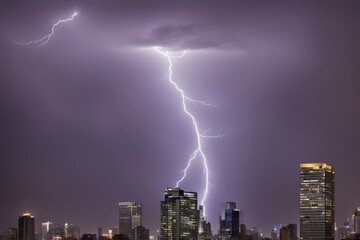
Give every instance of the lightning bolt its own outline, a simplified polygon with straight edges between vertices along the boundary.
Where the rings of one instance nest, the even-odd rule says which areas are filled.
[[[158,47],[154,47],[156,51],[167,58],[169,64],[168,71],[168,78],[170,83],[176,90],[180,94],[182,102],[183,111],[190,119],[194,128],[197,143],[195,149],[190,156],[186,166],[183,171],[183,176],[176,182],[176,187],[179,187],[179,185],[186,177],[189,169],[193,160],[199,156],[201,158],[205,172],[205,187],[200,205],[203,205],[203,212],[205,217],[205,202],[208,194],[209,186],[209,171],[208,162],[203,150],[202,143],[202,138],[219,138],[225,135],[220,133],[217,135],[207,135],[208,130],[203,133],[204,134],[200,133],[199,126],[197,121],[193,114],[188,110],[187,103],[193,103],[200,104],[206,106],[215,106],[210,103],[206,101],[197,100],[189,97],[185,93],[183,89],[179,87],[177,83],[172,79],[173,71],[172,69],[173,63],[172,59],[177,58],[181,58],[185,56],[186,51],[177,52],[173,52],[165,51]]]
[[[37,45],[36,48],[37,49],[38,49],[48,43],[51,38],[55,32],[55,28],[62,23],[65,23],[73,20],[78,14],[77,12],[74,12],[70,17],[66,19],[62,19],[58,21],[52,26],[50,34],[46,35],[39,39],[30,41],[28,42],[22,42],[12,41],[15,43],[19,45],[29,45],[33,44]]]

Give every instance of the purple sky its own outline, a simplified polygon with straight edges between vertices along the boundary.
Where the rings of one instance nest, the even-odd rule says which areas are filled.
[[[176,183],[195,145],[195,137],[191,123],[181,110],[181,98],[167,80],[168,62],[151,48],[154,44],[168,49],[189,50],[183,59],[174,60],[174,79],[190,97],[211,101],[216,107],[190,106],[202,130],[212,129],[212,133],[226,132],[227,136],[221,139],[204,141],[204,148],[209,160],[211,186],[207,203],[208,218],[216,232],[221,202],[234,201],[245,214],[245,222],[248,227],[257,226],[268,232],[275,225],[299,222],[299,162],[327,162],[336,168],[336,221],[339,226],[360,203],[360,192],[356,190],[360,179],[360,110],[360,4],[354,1],[338,2],[268,2],[208,1],[164,1],[136,3],[129,1],[61,1],[22,3],[15,1],[2,1],[0,5],[0,179],[1,207],[0,230],[17,225],[17,216],[27,209],[35,215],[37,224],[48,220],[58,223],[70,222],[81,226],[81,232],[96,232],[97,227],[110,228],[118,224],[118,201],[133,201],[144,204],[144,225],[154,230],[159,228],[160,204],[164,189]],[[11,40],[28,41],[43,37],[57,20],[69,17],[75,10],[80,13],[73,21],[59,26],[49,43],[37,51],[32,47],[15,45]],[[195,162],[185,182],[181,185],[183,189],[202,193],[204,172],[200,163]]]

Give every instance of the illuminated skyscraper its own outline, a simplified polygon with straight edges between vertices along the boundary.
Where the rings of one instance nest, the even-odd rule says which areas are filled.
[[[133,234],[133,229],[136,229],[137,226],[142,226],[142,206],[141,204],[137,204],[133,202],[119,202],[119,234],[129,236],[130,240],[134,238]]]
[[[330,166],[324,163],[305,163],[300,165],[300,239],[305,240],[312,240],[316,239],[333,240],[335,227],[334,218],[334,169]]]
[[[19,240],[35,240],[35,221],[34,216],[33,216],[29,213],[24,213],[23,215],[19,217],[18,225],[19,225],[18,231],[19,235]]]
[[[220,227],[219,230],[219,236],[222,238],[239,238],[240,234],[239,229],[240,231],[240,210],[236,209],[236,203],[234,202],[228,202],[221,204],[221,214],[219,218]]]
[[[164,201],[161,201],[161,233],[160,240],[198,240],[198,232],[199,212],[197,209],[197,192],[187,192],[178,188],[167,188],[164,193],[165,197]]]
[[[54,223],[47,221],[49,222],[42,223],[41,234],[41,240],[51,240],[50,237],[50,229],[52,228],[52,224]]]

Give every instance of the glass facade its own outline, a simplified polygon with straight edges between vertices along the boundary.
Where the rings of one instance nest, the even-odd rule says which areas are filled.
[[[186,192],[178,188],[167,188],[164,193],[165,195],[165,200],[161,202],[161,240],[198,240],[198,232],[199,212],[197,209],[197,193],[193,192]]]
[[[130,239],[134,239],[134,237],[132,233],[133,228],[134,229],[138,226],[142,226],[142,206],[141,204],[137,204],[133,202],[120,202],[119,205],[119,234],[128,236]]]
[[[334,218],[334,169],[330,166],[324,163],[308,163],[304,164],[300,164],[300,239],[305,240],[312,240],[319,239],[330,240],[334,239],[334,231],[335,227]]]

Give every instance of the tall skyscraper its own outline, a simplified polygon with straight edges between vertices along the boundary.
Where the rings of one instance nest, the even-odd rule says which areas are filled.
[[[219,236],[222,238],[239,238],[240,234],[239,230],[240,228],[240,210],[236,209],[236,203],[234,202],[228,202],[221,204],[221,213],[219,219],[220,226],[219,231]]]
[[[24,213],[23,215],[19,217],[18,224],[19,228],[18,229],[19,236],[19,240],[35,240],[35,221],[34,216],[33,216],[29,213]]]
[[[316,239],[333,240],[335,235],[334,233],[335,229],[334,214],[334,169],[330,166],[324,163],[304,163],[300,165],[300,240],[312,240]]]
[[[52,228],[52,224],[54,223],[47,221],[49,222],[42,223],[41,234],[41,240],[51,240],[50,237],[50,229]]]
[[[199,212],[197,208],[197,192],[187,192],[178,188],[167,188],[164,192],[165,197],[164,201],[161,201],[161,223],[160,240],[198,240],[198,232]]]
[[[138,226],[142,226],[142,208],[141,204],[137,204],[133,202],[119,202],[119,234],[129,236],[130,240],[134,238],[133,234],[133,229],[134,229]]]

